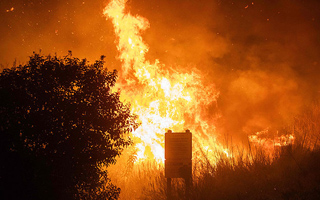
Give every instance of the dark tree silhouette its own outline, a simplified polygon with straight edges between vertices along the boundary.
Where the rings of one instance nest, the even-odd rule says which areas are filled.
[[[116,71],[111,72],[103,67],[103,57],[90,66],[86,60],[80,60],[72,57],[70,52],[68,56],[61,58],[49,56],[45,57],[34,53],[26,65],[3,70],[0,77],[0,199],[116,199],[121,190],[112,184],[107,176],[106,166],[115,162],[117,157],[125,147],[131,143],[127,133],[136,128],[135,115],[130,113],[129,106],[122,103],[119,99],[119,93],[110,91],[116,82],[117,75]]]

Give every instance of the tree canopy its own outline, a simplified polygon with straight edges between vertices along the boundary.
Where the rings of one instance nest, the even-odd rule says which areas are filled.
[[[121,102],[119,98],[119,92],[111,92],[118,76],[116,71],[109,72],[104,66],[103,57],[91,65],[87,61],[72,57],[71,51],[68,56],[61,58],[54,56],[44,56],[34,53],[26,65],[3,70],[0,75],[0,191],[0,199],[90,199],[94,198],[115,199],[119,196],[120,189],[110,183],[104,166],[115,163],[117,157],[126,146],[132,144],[127,134],[137,127],[136,116],[130,112],[129,106]]]

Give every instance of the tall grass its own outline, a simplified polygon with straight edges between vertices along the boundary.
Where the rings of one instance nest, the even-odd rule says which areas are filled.
[[[224,154],[221,154],[221,158],[214,164],[207,162],[193,168],[193,185],[190,193],[189,199],[199,200],[210,199],[320,199],[320,153],[319,149],[310,151],[310,150],[301,148],[301,146],[290,146],[277,152],[276,158],[272,159],[258,149],[250,157],[243,155],[236,159],[226,158]],[[159,170],[155,179],[144,186],[144,190],[137,199],[166,199],[166,180],[161,170]],[[185,189],[183,180],[179,179],[174,179],[173,186],[173,199],[187,199],[185,196]]]
[[[251,146],[247,149],[243,148],[232,148],[232,156],[228,157],[224,152],[210,152],[199,151],[199,156],[196,156],[193,161],[193,179],[192,186],[186,198],[185,193],[185,187],[183,179],[173,179],[172,187],[172,193],[173,199],[190,199],[195,200],[218,199],[253,199],[257,200],[261,199],[320,199],[320,150],[318,142],[320,131],[320,106],[314,106],[301,115],[296,117],[294,122],[290,129],[294,131],[296,139],[293,144],[279,148],[271,155],[263,150],[263,147],[255,146]],[[121,188],[120,199],[166,199],[166,179],[164,175],[163,167],[155,162],[147,162],[136,165],[130,165],[120,162],[112,175],[112,182]],[[129,168],[121,170],[118,166],[130,166]]]
[[[141,199],[146,191],[155,191],[154,196],[156,196],[156,193],[166,193],[161,191],[161,187],[157,185],[163,183],[159,179],[163,174],[164,169],[162,165],[155,161],[147,161],[141,162],[137,161],[135,155],[135,151],[129,148],[118,160],[116,164],[108,168],[109,177],[111,177],[112,183],[121,188],[120,199],[126,200],[129,199]],[[156,199],[162,199],[157,197]]]

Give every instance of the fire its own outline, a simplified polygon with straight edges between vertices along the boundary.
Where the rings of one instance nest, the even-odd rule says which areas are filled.
[[[216,100],[219,94],[213,85],[204,85],[201,73],[194,68],[187,71],[166,66],[162,64],[157,59],[153,64],[144,57],[150,48],[144,42],[140,34],[150,26],[148,20],[140,16],[133,16],[129,13],[125,13],[126,0],[113,0],[108,4],[104,10],[104,15],[112,21],[117,39],[117,47],[122,65],[121,75],[117,87],[121,89],[121,99],[130,103],[132,112],[138,115],[141,124],[139,128],[132,133],[132,135],[137,151],[136,155],[138,160],[151,159],[153,158],[160,161],[164,161],[164,133],[169,129],[180,131],[187,129],[194,130],[193,138],[198,141],[203,146],[216,142],[213,135],[215,131],[214,121],[217,117],[215,113],[206,114],[208,106],[216,105]]]
[[[294,143],[295,137],[293,134],[279,134],[277,131],[277,134],[270,137],[269,129],[268,128],[262,131],[261,131],[249,136],[249,142],[256,146],[261,147],[262,147],[264,151],[270,155],[272,155],[278,148],[291,145]]]

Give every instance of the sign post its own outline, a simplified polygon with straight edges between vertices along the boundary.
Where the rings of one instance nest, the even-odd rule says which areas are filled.
[[[171,199],[172,194],[171,189],[171,178],[184,178],[186,186],[186,198],[188,193],[190,189],[191,180],[192,176],[192,135],[190,131],[186,129],[186,132],[173,132],[170,130],[165,133],[165,176],[167,179],[167,199]]]

